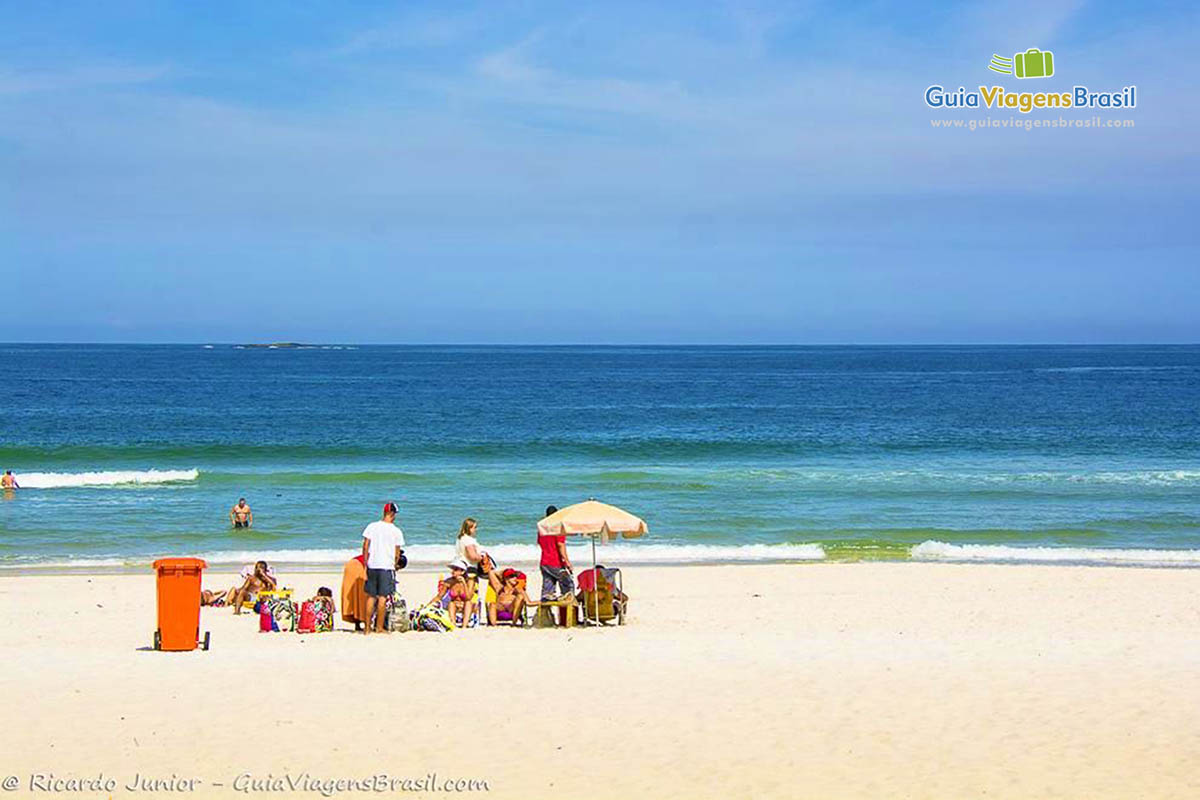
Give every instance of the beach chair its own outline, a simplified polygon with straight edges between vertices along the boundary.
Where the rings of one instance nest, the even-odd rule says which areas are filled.
[[[274,599],[290,600],[294,592],[293,588],[287,587],[274,590],[262,590],[252,597],[247,598],[243,602],[243,609],[252,609],[256,606],[258,602],[269,602]]]
[[[619,569],[603,570],[597,569],[591,572],[594,576],[594,588],[584,589],[580,592],[580,619],[587,624],[605,625],[615,620],[618,625],[623,625],[625,620],[625,602],[620,599],[624,595],[622,587],[622,577]],[[611,573],[612,580],[606,573]]]

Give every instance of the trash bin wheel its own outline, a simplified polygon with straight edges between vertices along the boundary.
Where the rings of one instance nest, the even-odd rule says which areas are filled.
[[[211,632],[206,631],[201,646],[204,651],[208,651],[210,648],[210,642]]]
[[[153,649],[157,651],[161,649],[161,631],[156,629],[153,639]]]

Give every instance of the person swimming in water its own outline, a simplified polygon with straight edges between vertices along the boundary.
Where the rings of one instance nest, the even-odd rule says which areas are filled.
[[[238,503],[231,508],[229,515],[231,523],[234,528],[248,528],[252,526],[253,522],[253,514],[244,497],[239,499]]]
[[[4,474],[0,479],[0,488],[7,490],[19,489],[20,487],[12,473],[11,470],[6,470]]]

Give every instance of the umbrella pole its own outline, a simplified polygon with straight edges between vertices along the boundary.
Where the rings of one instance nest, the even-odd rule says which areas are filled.
[[[599,599],[598,592],[599,584],[596,551],[596,536],[592,536],[593,578],[594,620],[599,625],[598,610],[598,603]]]

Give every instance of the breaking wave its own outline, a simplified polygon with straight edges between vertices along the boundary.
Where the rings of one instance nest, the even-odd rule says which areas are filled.
[[[1152,566],[1200,566],[1200,550],[1088,548],[990,545],[980,544],[954,544],[930,540],[914,546],[911,551],[911,558],[920,561],[966,561],[1137,565]]]
[[[624,544],[598,545],[597,552],[598,562],[621,566],[626,565],[816,561],[826,558],[822,545],[815,544],[761,544],[737,546],[648,544]],[[338,568],[360,551],[352,548],[216,551],[195,554],[213,567],[240,566],[262,558],[272,563],[334,567]],[[147,567],[154,559],[150,556],[121,558],[109,556],[43,562],[8,563],[7,567],[30,568]],[[420,568],[441,568],[454,557],[453,545],[416,544],[404,547],[410,566]],[[485,548],[499,564],[537,565],[540,549],[531,544],[498,544]],[[591,561],[590,544],[570,544],[568,551],[579,570]]]
[[[20,487],[26,489],[40,489],[132,485],[149,485],[196,480],[199,476],[198,469],[182,470],[151,470],[141,471],[113,471],[70,473],[42,472],[32,473],[20,473],[15,476]]]

